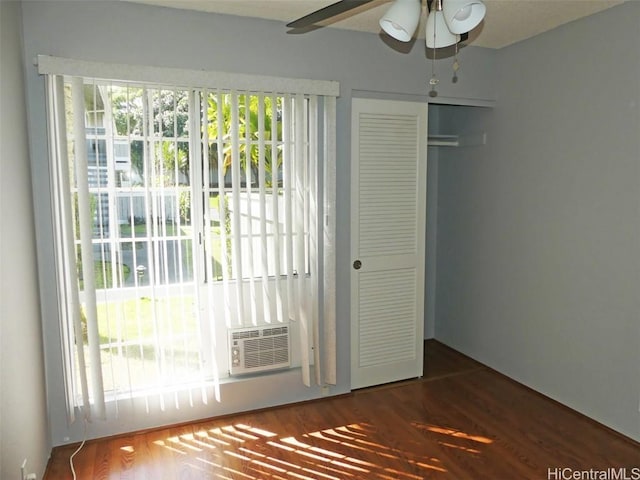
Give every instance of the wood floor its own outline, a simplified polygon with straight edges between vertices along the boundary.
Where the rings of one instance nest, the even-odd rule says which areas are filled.
[[[577,471],[627,468],[628,479],[640,465],[640,445],[627,439],[483,366],[435,341],[427,341],[425,347],[425,373],[422,379],[356,391],[350,395],[154,431],[89,442],[74,460],[78,479],[234,479],[405,479],[523,479],[602,478],[560,476]],[[75,446],[54,448],[45,479],[72,479],[68,459]]]

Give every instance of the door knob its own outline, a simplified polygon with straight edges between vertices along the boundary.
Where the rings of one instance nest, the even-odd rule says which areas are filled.
[[[353,267],[354,269],[359,270],[361,268],[362,264],[360,260],[356,260],[355,262],[354,260]]]

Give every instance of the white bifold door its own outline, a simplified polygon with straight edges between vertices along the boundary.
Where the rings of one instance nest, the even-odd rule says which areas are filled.
[[[354,389],[422,376],[423,360],[426,196],[427,147],[427,103],[353,98],[352,107],[352,124],[351,269],[351,385]]]

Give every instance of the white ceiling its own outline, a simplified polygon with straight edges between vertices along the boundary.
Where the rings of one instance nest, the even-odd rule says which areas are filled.
[[[617,5],[630,0],[483,0],[487,8],[485,21],[471,33],[469,44],[491,48],[500,48],[549,30],[563,24]],[[333,3],[338,0],[129,0],[138,3],[154,4],[168,7],[278,20],[286,23]],[[377,33],[381,31],[378,22],[390,4],[391,0],[374,0],[369,3],[332,19],[324,24],[326,27]],[[424,14],[418,32],[419,37],[424,37]]]

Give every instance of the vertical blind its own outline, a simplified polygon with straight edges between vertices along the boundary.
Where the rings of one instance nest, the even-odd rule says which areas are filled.
[[[257,77],[254,84],[265,89],[235,90],[227,84],[242,85],[251,78],[208,74],[205,87],[198,72],[180,71],[197,86],[179,86],[149,81],[160,73],[156,69],[116,66],[39,57],[40,72],[46,75],[55,256],[66,392],[70,419],[78,409],[84,417],[105,417],[107,401],[117,405],[143,397],[146,411],[221,399],[220,379],[228,369],[224,338],[231,327],[291,322],[298,334],[299,365],[303,384],[320,383],[335,383],[335,259],[334,254],[335,150],[335,97],[338,87],[317,82],[281,80],[292,91],[281,93]],[[162,80],[176,80],[176,71],[160,72]],[[127,81],[110,80],[109,70]],[[221,86],[212,85],[211,78],[218,79]]]

